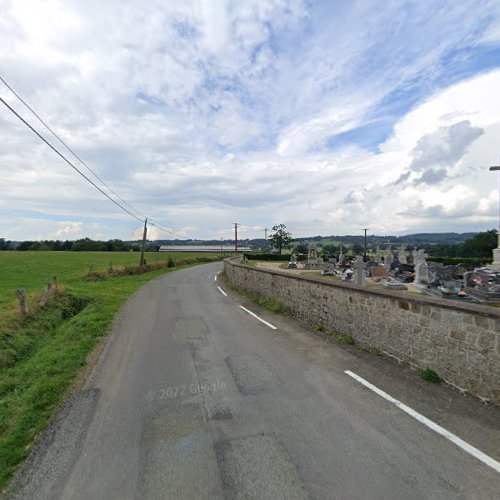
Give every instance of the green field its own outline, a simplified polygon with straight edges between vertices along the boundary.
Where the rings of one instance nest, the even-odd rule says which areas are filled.
[[[57,406],[72,387],[76,378],[86,364],[87,357],[110,328],[114,317],[127,298],[148,281],[166,272],[166,269],[153,271],[144,274],[107,277],[100,279],[89,279],[87,275],[90,266],[96,271],[106,271],[112,262],[114,268],[138,264],[139,253],[89,252],[0,252],[0,489],[4,488],[19,463],[26,457],[35,438],[47,425]],[[36,304],[47,283],[54,276],[58,277],[59,293],[48,306],[21,319],[16,306],[15,290],[25,288],[32,306]],[[215,258],[214,254],[148,253],[146,259],[148,263],[164,261],[172,257],[182,266],[182,260],[208,256]]]

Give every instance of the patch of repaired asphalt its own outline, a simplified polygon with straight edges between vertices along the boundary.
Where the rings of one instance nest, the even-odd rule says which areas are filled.
[[[295,500],[311,498],[303,483],[296,466],[292,461],[283,445],[274,435],[266,434],[259,435],[219,442],[215,446],[217,461],[227,497],[236,500],[242,499],[249,500]]]
[[[258,394],[274,390],[279,386],[279,380],[276,375],[262,358],[255,354],[247,354],[245,355],[227,357],[225,361],[232,375],[236,385],[240,393],[245,396]]]

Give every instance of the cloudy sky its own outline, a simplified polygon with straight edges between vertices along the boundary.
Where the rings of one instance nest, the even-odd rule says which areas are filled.
[[[263,237],[265,227],[284,222],[294,235],[360,234],[366,226],[371,234],[485,230],[498,226],[498,180],[486,167],[497,163],[500,152],[500,4],[499,0],[402,1],[200,0],[196,1],[0,0],[0,74],[114,191],[135,208],[181,236],[207,238],[230,237],[232,222],[240,222],[240,237]],[[131,238],[140,234],[140,223],[120,210],[73,171],[0,103],[0,237],[11,239]],[[40,130],[44,128],[0,82],[0,96]],[[149,237],[170,238],[169,234],[152,230]],[[63,151],[63,147],[45,130],[43,134]]]

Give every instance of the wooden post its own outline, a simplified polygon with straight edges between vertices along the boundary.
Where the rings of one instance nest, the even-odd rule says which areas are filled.
[[[49,301],[52,289],[53,283],[51,282],[50,281],[47,285],[46,291],[44,293],[41,299],[40,298],[39,306],[40,308],[44,307],[47,303]]]
[[[141,267],[145,266],[145,261],[144,257],[145,247],[147,235],[147,219],[148,221],[147,217],[145,220],[143,233],[143,237],[141,247],[140,266]]]
[[[23,316],[29,313],[28,307],[25,290],[23,289],[19,289],[15,291],[18,298],[20,311]]]
[[[58,290],[58,280],[57,276],[54,276],[53,279],[54,286],[56,293]]]

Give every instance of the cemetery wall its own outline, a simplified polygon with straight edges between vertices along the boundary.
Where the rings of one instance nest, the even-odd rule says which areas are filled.
[[[405,294],[382,289],[369,289],[349,283],[328,283],[316,278],[297,276],[277,271],[248,267],[229,259],[224,261],[225,273],[230,282],[244,291],[257,293],[276,300],[289,307],[296,318],[310,325],[321,325],[346,335],[350,335],[361,345],[368,348],[376,348],[401,362],[406,362],[417,368],[433,368],[447,383],[500,406],[500,310],[488,306],[450,301],[433,297]]]

